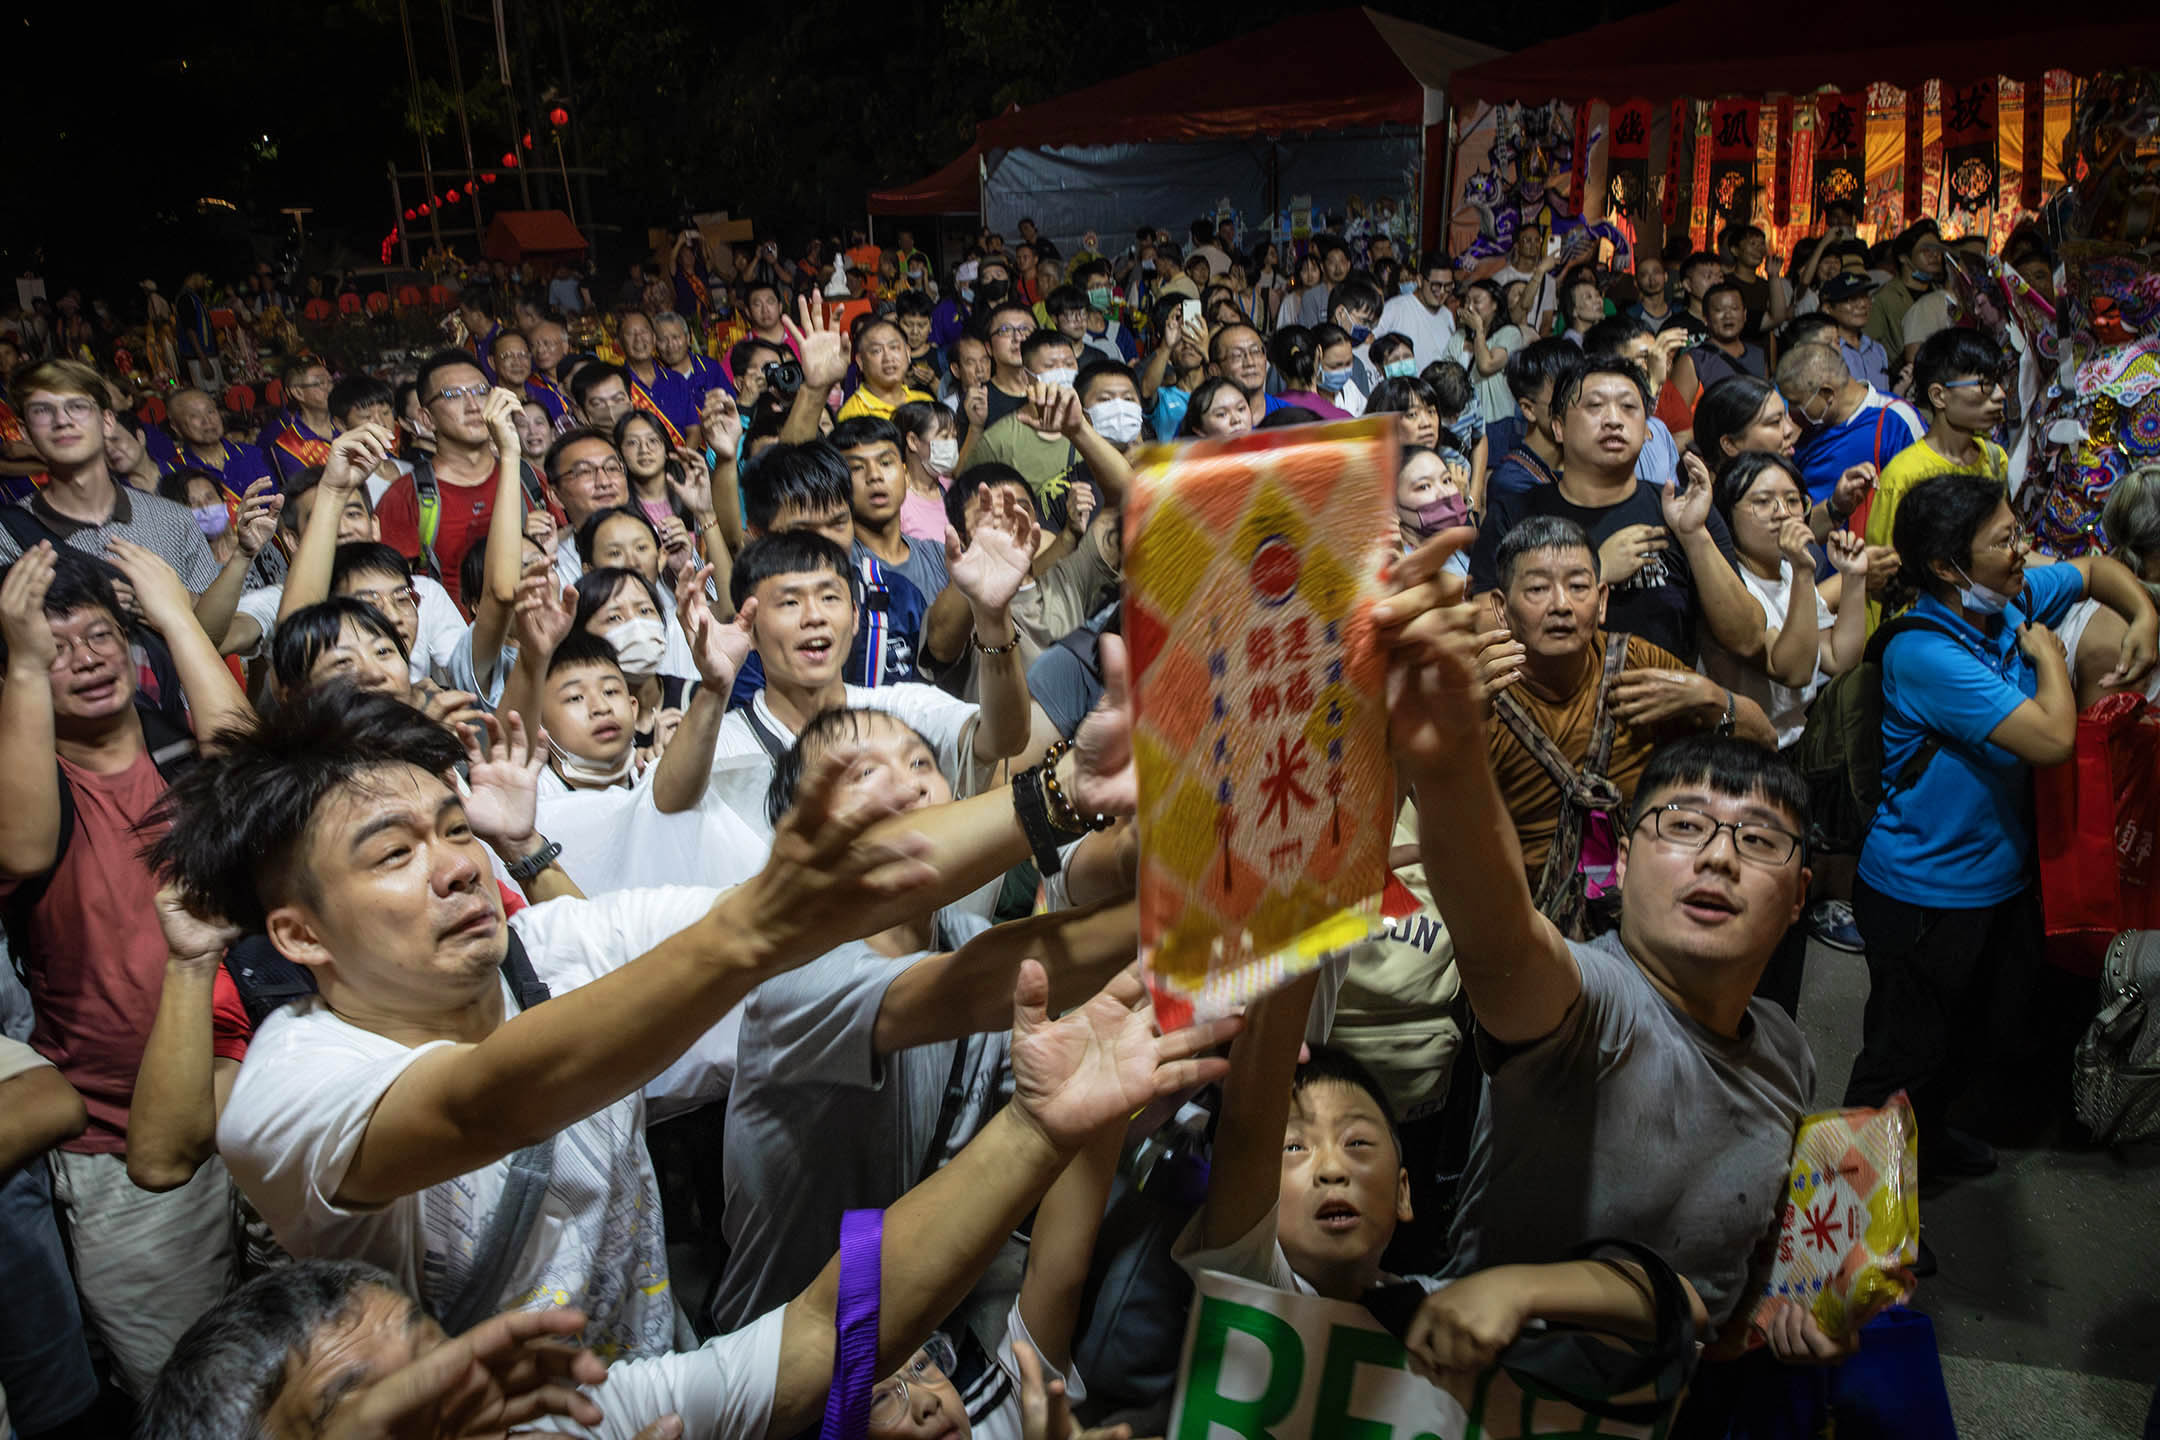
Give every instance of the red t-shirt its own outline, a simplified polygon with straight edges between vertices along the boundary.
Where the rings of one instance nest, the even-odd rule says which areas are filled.
[[[133,1087],[161,995],[167,947],[155,913],[156,877],[138,856],[142,846],[163,836],[167,825],[140,826],[167,788],[148,753],[117,774],[100,775],[60,760],[72,793],[77,820],[65,852],[28,919],[29,941],[24,960],[37,1019],[30,1042],[82,1095],[90,1121],[85,1133],[60,1147],[76,1153],[123,1154]],[[219,989],[215,1005],[215,1052],[230,1059],[245,1054],[246,1019],[235,989],[228,983]],[[0,893],[12,892],[21,882],[0,881]]]
[[[491,472],[487,480],[475,487],[447,483],[437,472],[438,518],[433,547],[443,586],[460,605],[459,568],[467,551],[476,543],[483,543],[490,519],[499,472]],[[377,508],[381,537],[425,573],[420,530],[419,497],[411,475],[401,477],[383,496]]]

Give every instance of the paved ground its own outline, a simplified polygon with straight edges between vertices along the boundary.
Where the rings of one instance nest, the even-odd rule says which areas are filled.
[[[2160,1145],[2107,1153],[2056,1146],[2002,1151],[2002,1168],[1992,1176],[1922,1193],[1922,1226],[1942,1268],[1922,1285],[1917,1305],[1934,1319],[1952,1405],[1964,1440],[2107,1440],[2141,1436],[2143,1417],[2160,1373]],[[1836,1106],[1856,1049],[1868,984],[1864,960],[1819,946],[1811,947],[1800,1018],[1817,1058],[1819,1104]]]

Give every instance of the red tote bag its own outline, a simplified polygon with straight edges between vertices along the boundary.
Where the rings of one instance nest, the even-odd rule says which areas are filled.
[[[2160,769],[2160,708],[2136,694],[2120,694],[2103,699],[2079,716],[2075,755],[2068,764],[2036,772],[2036,823],[2045,924],[2050,961],[2075,973],[2095,977],[2108,940],[2120,930],[2160,928]]]

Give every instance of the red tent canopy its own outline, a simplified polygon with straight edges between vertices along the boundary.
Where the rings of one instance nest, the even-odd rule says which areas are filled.
[[[1418,126],[1424,123],[1424,88],[1446,88],[1457,69],[1499,56],[1497,50],[1360,7],[1302,16],[1197,52],[996,117],[978,126],[978,143],[988,149],[1219,139],[1372,126]]]
[[[566,214],[558,210],[524,212],[510,211],[498,213],[489,226],[483,249],[488,258],[513,263],[534,256],[579,254],[587,249],[587,242]]]
[[[928,176],[912,184],[872,193],[868,205],[870,213],[878,215],[937,215],[978,213],[981,204],[980,177],[981,145],[971,147],[957,159]]]
[[[1803,25],[1765,24],[1739,37],[1733,8],[1723,0],[1684,1],[1458,70],[1450,91],[1456,101],[1518,102],[1698,98],[1729,94],[1805,93],[1825,86],[1856,91],[1875,81],[1913,90],[1931,79],[1958,85],[1998,74],[2025,81],[2051,68],[2082,74],[2160,56],[2160,20],[2149,6],[2102,7],[2033,5],[2029,0],[1970,0],[1950,8],[1916,4],[1875,5],[1849,23]]]

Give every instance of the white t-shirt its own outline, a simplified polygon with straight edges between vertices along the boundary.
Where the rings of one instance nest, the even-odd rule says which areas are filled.
[[[549,769],[543,776],[536,821],[538,831],[564,848],[558,863],[588,898],[626,889],[671,885],[731,887],[755,874],[769,848],[769,837],[748,829],[730,810],[712,806],[667,815],[658,810],[652,794],[659,766],[655,762],[632,784],[599,790],[567,788]]]
[[[1316,1288],[1293,1270],[1279,1242],[1277,1207],[1273,1207],[1244,1235],[1222,1247],[1207,1250],[1198,1243],[1205,1212],[1195,1214],[1173,1244],[1172,1258],[1191,1274],[1210,1269],[1286,1292],[1317,1296]],[[1428,1293],[1443,1288],[1447,1282],[1437,1277],[1420,1275],[1399,1277],[1383,1276],[1382,1281],[1403,1280],[1420,1284]]]
[[[1375,337],[1398,332],[1408,337],[1413,345],[1415,363],[1421,373],[1428,365],[1447,357],[1455,326],[1454,316],[1444,305],[1436,312],[1428,311],[1415,294],[1399,294],[1387,302],[1374,329]]]
[[[979,1381],[976,1390],[991,1389],[987,1410],[970,1415],[971,1433],[978,1440],[1021,1440],[1025,1433],[1022,1404],[1022,1375],[1016,1355],[1016,1344],[1025,1343],[1041,1357],[1041,1349],[1028,1330],[1017,1301],[1009,1309],[1005,1335],[1000,1339],[994,1358],[998,1374]],[[1045,1384],[1053,1378],[1063,1378],[1069,1400],[1076,1404],[1086,1400],[1086,1389],[1076,1364],[1070,1363],[1062,1370],[1051,1368],[1046,1359],[1043,1364]]]
[[[1768,703],[1763,705],[1781,748],[1796,742],[1804,728],[1808,704],[1828,680],[1821,667],[1819,653],[1813,675],[1806,686],[1798,690],[1767,677]],[[1736,567],[1746,587],[1763,610],[1774,644],[1776,632],[1785,625],[1794,577],[1791,561],[1781,559],[1779,577],[1773,581],[1762,577],[1746,566]],[[1836,619],[1818,590],[1815,605],[1819,639],[1828,636]]]
[[[2055,630],[2064,645],[2071,674],[2075,677],[2079,645],[2090,621],[2102,608],[2100,601],[2088,599],[2075,604]],[[2160,705],[2160,667],[2156,667],[2148,677],[2144,690],[2145,697]]]
[[[776,1396],[785,1310],[778,1307],[736,1331],[716,1337],[693,1351],[616,1362],[602,1385],[582,1388],[603,1411],[603,1423],[589,1428],[563,1417],[544,1417],[531,1423],[535,1429],[605,1440],[630,1440],[643,1428],[668,1413],[681,1417],[685,1434],[705,1440],[764,1440]]]
[[[718,733],[706,804],[726,806],[769,846],[774,829],[767,815],[767,796],[776,767],[753,725],[749,712],[784,745],[793,742],[794,732],[774,716],[762,689],[747,708],[728,711]],[[845,686],[844,706],[853,709],[874,709],[893,715],[920,733],[936,752],[939,766],[960,799],[982,788],[974,771],[972,741],[979,707],[927,684],[903,682],[872,688]]]
[[[1934,334],[1950,327],[1952,321],[1950,296],[1946,290],[1937,288],[1917,298],[1908,308],[1901,322],[1901,337],[1903,345],[1908,348],[1919,346]],[[1891,359],[1894,365],[1900,357],[1892,355]]]
[[[318,997],[276,1011],[255,1034],[218,1127],[219,1152],[284,1249],[296,1257],[362,1258],[391,1272],[404,1289],[438,1312],[459,1290],[509,1174],[508,1158],[376,1207],[341,1206],[334,1198],[354,1158],[376,1106],[409,1065],[448,1040],[411,1048],[337,1018]],[[675,1320],[658,1186],[644,1143],[645,1098],[633,1093],[570,1125],[556,1136],[552,1172],[541,1213],[504,1289],[482,1311],[575,1304],[591,1317],[579,1341],[606,1358],[668,1354],[674,1348]],[[559,998],[644,954],[706,914],[715,891],[673,887],[535,905],[510,918],[538,976]]]
[[[416,682],[431,679],[454,688],[472,688],[455,682],[459,674],[471,681],[470,626],[444,588],[432,577],[416,575],[410,581],[418,602],[417,630],[409,658],[410,679]],[[282,584],[247,590],[237,601],[236,612],[255,621],[261,634],[255,647],[240,656],[250,660],[266,657],[275,633],[283,594]],[[498,695],[503,672],[499,666],[496,688]]]

